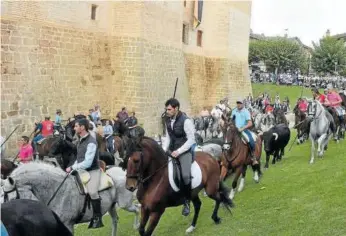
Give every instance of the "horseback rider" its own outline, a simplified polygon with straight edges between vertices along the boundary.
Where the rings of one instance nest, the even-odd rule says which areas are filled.
[[[89,124],[88,120],[83,118],[76,121],[74,129],[79,137],[77,144],[77,158],[74,164],[66,169],[67,174],[73,170],[77,170],[80,169],[88,171],[90,175],[90,180],[87,184],[88,193],[90,197],[93,210],[93,217],[89,225],[89,228],[98,228],[103,227],[102,219],[101,206],[101,200],[98,191],[99,186],[100,182],[101,172],[99,164],[99,158],[97,150],[97,143],[96,139],[91,136],[88,131],[89,129]]]
[[[61,117],[62,113],[61,109],[57,109],[56,112],[55,118],[54,129],[55,130],[59,132],[62,128],[62,119]]]
[[[249,140],[248,144],[250,152],[250,156],[253,163],[253,165],[258,164],[257,160],[254,156],[255,146],[255,142],[249,129],[253,126],[252,120],[250,114],[250,112],[244,107],[242,99],[238,99],[236,102],[238,108],[234,108],[231,115],[232,119],[242,136],[243,136],[248,140]]]
[[[341,129],[343,130],[345,129],[344,124],[344,114],[345,112],[341,106],[342,100],[340,96],[337,92],[333,91],[333,86],[332,84],[328,84],[327,87],[328,93],[324,104],[328,107],[328,111],[332,114],[331,112],[334,107],[335,112],[336,111],[340,121],[341,125]]]
[[[103,134],[105,139],[106,139],[108,151],[112,154],[114,154],[113,145],[114,138],[113,137],[113,128],[110,124],[109,120],[106,120],[106,124],[103,128]]]
[[[136,129],[135,129],[138,125],[138,121],[136,117],[135,118],[135,113],[136,112],[132,111],[131,115],[128,119],[127,121],[127,125],[129,129],[129,133],[131,137],[135,137],[137,136],[136,133]]]
[[[33,139],[33,148],[36,155],[38,155],[37,148],[37,142],[48,136],[53,135],[54,124],[51,120],[50,122],[50,116],[48,115],[45,116],[45,121],[41,122],[42,123],[37,124],[37,129],[35,133],[35,137]]]
[[[326,103],[325,102],[325,98],[327,97],[323,94],[321,94],[317,88],[313,88],[312,89],[311,88],[312,94],[315,100],[317,100],[322,104]]]
[[[180,104],[178,100],[173,97],[165,102],[166,112],[168,117],[165,122],[166,130],[166,137],[163,144],[163,150],[172,152],[170,155],[175,158],[179,159],[182,175],[183,181],[185,185],[183,189],[182,189],[185,196],[185,201],[182,213],[186,217],[190,212],[190,208],[189,203],[191,191],[191,176],[192,152],[192,146],[196,143],[195,138],[195,128],[193,122],[186,115],[186,114],[180,111]]]

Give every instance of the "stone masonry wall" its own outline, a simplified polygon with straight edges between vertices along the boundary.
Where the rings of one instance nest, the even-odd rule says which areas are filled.
[[[184,11],[183,1],[77,1],[48,1],[44,2],[30,1],[1,1],[1,135],[6,137],[17,125],[21,125],[6,146],[15,153],[15,143],[21,135],[30,135],[34,122],[43,119],[47,113],[54,119],[55,110],[59,108],[63,110],[64,118],[71,117],[74,113],[81,112],[85,113],[95,104],[100,104],[103,117],[111,118],[125,105],[130,111],[135,110],[140,123],[145,127],[148,136],[161,132],[160,116],[163,111],[165,100],[172,96],[176,77],[180,78],[176,96],[181,102],[181,109],[191,115],[197,114],[203,106],[213,107],[222,97],[228,96],[233,101],[240,96],[245,96],[252,89],[248,78],[247,55],[250,8],[251,4],[245,3],[205,1],[202,23],[198,29],[203,30],[203,40],[202,47],[196,47],[196,29],[190,28],[190,45],[183,45],[181,41],[182,23],[191,23],[193,1],[189,1]],[[97,4],[97,13],[95,21],[90,19],[90,9],[92,4]]]

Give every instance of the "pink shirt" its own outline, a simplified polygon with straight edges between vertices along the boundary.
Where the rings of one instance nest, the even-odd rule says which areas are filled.
[[[31,145],[29,144],[25,145],[23,145],[20,149],[19,153],[20,161],[24,163],[31,161],[31,157],[33,156],[33,149]]]
[[[335,104],[336,102],[341,101],[342,101],[340,95],[334,92],[327,94],[327,98],[329,102],[328,104],[328,102],[325,104],[333,107],[338,107],[340,106],[340,102],[339,104]]]

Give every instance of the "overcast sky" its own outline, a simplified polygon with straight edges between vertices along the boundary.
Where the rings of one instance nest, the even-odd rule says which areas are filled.
[[[297,36],[301,39],[304,44],[311,46],[311,40],[315,41],[324,35],[327,29],[330,29],[332,35],[342,33],[346,33],[346,0],[252,0],[252,12],[251,27],[254,33],[269,35],[285,35],[285,29],[288,29],[288,34],[290,37]]]

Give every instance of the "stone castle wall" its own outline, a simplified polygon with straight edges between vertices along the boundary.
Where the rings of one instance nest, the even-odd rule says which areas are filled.
[[[8,135],[16,125],[20,125],[17,131],[7,144],[7,148],[15,150],[15,141],[22,135],[30,135],[34,121],[39,121],[47,114],[54,118],[55,109],[61,108],[66,119],[77,112],[87,112],[94,104],[100,104],[103,117],[114,117],[124,104],[130,110],[134,110],[149,135],[160,132],[159,118],[163,110],[163,103],[173,94],[175,79],[179,78],[177,97],[181,102],[182,109],[193,116],[204,106],[211,106],[226,95],[233,101],[239,96],[243,96],[252,90],[248,77],[247,58],[250,11],[251,4],[246,2],[204,2],[203,21],[198,29],[203,30],[203,47],[196,47],[196,30],[189,29],[189,45],[182,44],[182,22],[190,22],[193,2],[187,2],[187,6],[183,7],[183,2],[171,1],[135,2],[74,2],[35,2],[31,1],[15,2],[1,1],[1,132],[2,136]],[[92,3],[97,5],[96,20],[90,20],[90,10]]]

